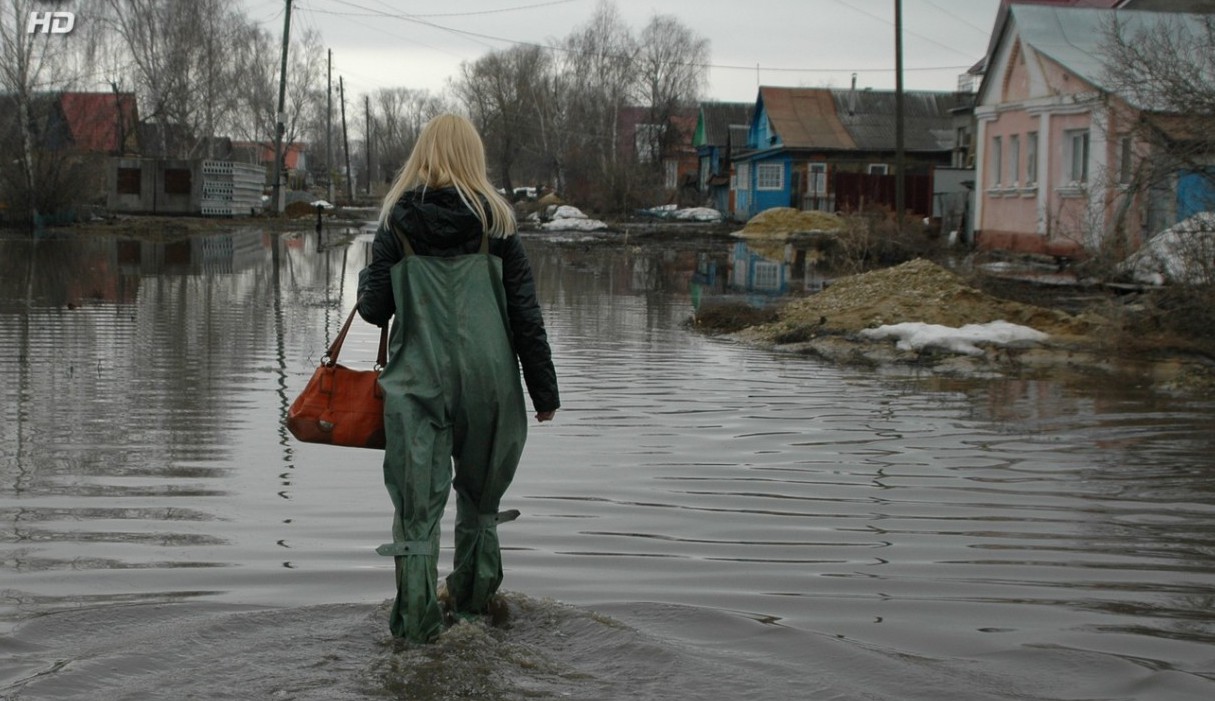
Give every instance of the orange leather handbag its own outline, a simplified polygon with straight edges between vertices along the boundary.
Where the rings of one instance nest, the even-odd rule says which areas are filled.
[[[338,364],[338,356],[357,310],[357,304],[306,386],[290,407],[284,422],[292,434],[300,441],[341,446],[382,449],[386,446],[383,416],[383,395],[378,383],[380,372],[386,363],[387,349],[387,326],[381,329],[376,366],[371,370],[354,370]]]

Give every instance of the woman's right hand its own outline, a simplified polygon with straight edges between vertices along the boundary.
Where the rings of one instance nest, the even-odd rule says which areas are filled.
[[[534,415],[537,421],[542,423],[547,421],[551,421],[555,416],[555,409],[554,411],[538,412]]]

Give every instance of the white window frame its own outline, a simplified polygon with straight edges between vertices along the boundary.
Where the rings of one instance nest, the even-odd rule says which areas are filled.
[[[825,195],[827,191],[827,164],[824,162],[813,162],[808,164],[808,173],[807,194],[814,195]]]
[[[1068,185],[1073,187],[1086,184],[1089,178],[1090,132],[1088,128],[1069,130],[1064,131],[1064,143],[1065,155],[1064,166],[1066,170],[1064,180]]]
[[[1134,163],[1133,140],[1131,136],[1121,136],[1118,142],[1118,181],[1119,185],[1126,186],[1131,184],[1134,178]]]
[[[990,174],[992,179],[991,188],[997,188],[1002,187],[1003,183],[1003,137],[998,135],[992,137],[991,144],[991,151]]]
[[[663,163],[664,179],[666,188],[672,190],[676,189],[679,185],[678,174],[678,168],[679,162],[675,159],[665,159]]]
[[[870,175],[889,175],[889,165],[885,163],[870,163],[867,167],[867,173]]]
[[[778,291],[780,288],[780,281],[781,267],[779,263],[766,260],[755,261],[754,268],[754,278],[750,284],[753,289],[764,291]]]
[[[756,191],[778,191],[784,189],[785,178],[784,175],[785,169],[783,163],[760,163],[756,165]]]
[[[745,162],[737,164],[736,171],[737,191],[750,191],[750,186],[749,182],[750,176],[750,163]]]
[[[1020,180],[1020,134],[1014,134],[1009,136],[1008,148],[1009,152],[1008,164],[1009,170],[1009,184],[1013,187],[1018,187]]]
[[[1026,155],[1025,182],[1026,186],[1032,186],[1036,185],[1038,174],[1038,142],[1039,136],[1037,131],[1031,131],[1027,133]]]

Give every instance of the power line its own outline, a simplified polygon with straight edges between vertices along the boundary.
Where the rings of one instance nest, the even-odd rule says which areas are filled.
[[[334,2],[369,12],[370,15],[357,14],[310,7],[310,11],[320,13],[346,17],[357,16],[373,16],[386,17],[419,24],[458,35],[501,42],[514,45],[544,49],[569,54],[576,52],[564,47],[512,39],[448,27],[424,20],[419,16],[377,10],[346,0],[333,0]],[[889,68],[851,68],[843,67],[821,68],[761,67],[763,71],[776,72],[805,73],[885,73],[894,70]],[[688,62],[681,65],[700,68],[746,71],[750,72],[757,70],[755,65],[746,66]],[[959,65],[905,68],[907,72],[922,72],[948,70],[965,70],[972,64]],[[945,47],[958,53],[962,53],[951,47]]]
[[[426,13],[408,14],[409,17],[425,19],[429,18],[460,17],[479,16],[506,13],[548,7],[576,2],[580,2],[584,0],[549,0],[551,1],[518,6],[494,9],[463,12],[433,13]],[[370,7],[368,12],[359,14],[351,13],[351,16],[381,16],[385,11],[371,10]],[[381,0],[377,0],[377,4],[388,6]]]
[[[847,3],[842,0],[832,0],[837,4],[841,5],[851,10],[890,25],[893,27],[894,23],[889,19],[862,9],[854,4]],[[973,57],[963,52],[952,46],[943,43],[924,35],[908,30],[904,28],[903,33],[915,36],[930,43],[958,54]]]
[[[987,35],[991,30],[990,28],[981,28],[964,19],[956,13],[945,9],[931,0],[919,0],[923,3],[939,11],[943,14],[979,32],[983,35]]]

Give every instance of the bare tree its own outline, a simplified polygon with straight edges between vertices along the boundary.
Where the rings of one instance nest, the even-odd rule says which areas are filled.
[[[573,122],[572,77],[562,72],[559,63],[552,54],[546,53],[544,61],[526,84],[534,114],[532,137],[529,141],[533,155],[537,163],[537,181],[545,183],[562,193],[566,188],[566,166],[569,157],[570,146],[577,131],[577,125]]]
[[[491,52],[471,64],[462,63],[460,79],[453,84],[454,92],[464,104],[486,141],[487,153],[496,176],[509,192],[513,188],[516,163],[533,135],[532,126],[536,112],[533,101],[538,95],[531,88],[532,81],[543,72],[548,61],[547,53],[543,48],[532,45],[520,45],[504,51]]]
[[[384,88],[376,91],[372,96],[372,115],[373,129],[376,137],[374,154],[380,171],[386,179],[392,177],[403,164],[411,151],[423,126],[435,116],[450,109],[443,99],[425,90],[403,88]]]
[[[1131,134],[1136,148],[1125,155],[1134,157],[1133,165],[1124,158],[1116,181],[1122,190],[1115,226],[1121,226],[1133,199],[1144,202],[1149,235],[1171,225],[1172,231],[1158,242],[1168,248],[1158,272],[1172,284],[1149,298],[1145,307],[1153,317],[1153,326],[1165,334],[1215,342],[1215,262],[1210,212],[1215,210],[1215,17],[1192,15],[1157,16],[1145,12],[1113,17],[1106,28],[1102,52],[1105,86],[1138,113]],[[1139,265],[1157,254],[1151,243],[1148,249],[1135,254]],[[1181,223],[1191,211],[1207,211],[1206,216]]]
[[[571,79],[569,94],[574,121],[582,125],[581,136],[572,146],[578,158],[594,163],[596,169],[595,176],[610,189],[614,189],[621,152],[619,141],[621,112],[627,104],[635,82],[638,45],[629,28],[622,19],[616,6],[609,0],[600,0],[594,15],[586,24],[574,30],[564,42],[565,74]]]
[[[655,15],[641,33],[636,63],[637,77],[634,96],[638,103],[647,107],[649,123],[657,127],[647,133],[654,142],[649,147],[657,154],[665,154],[686,135],[680,132],[676,118],[697,105],[703,87],[707,84],[707,65],[709,61],[709,43],[670,15]]]
[[[47,12],[45,4],[30,0],[0,0],[0,90],[5,94],[0,97],[0,140],[0,147],[15,168],[0,167],[0,197],[19,204],[16,219],[33,224],[40,219],[40,213],[50,212],[70,202],[70,193],[62,186],[71,169],[68,159],[69,134],[51,132],[53,105],[57,92],[70,86],[78,77],[83,36],[59,35],[35,30],[30,23],[33,12]]]
[[[235,115],[231,129],[233,134],[244,140],[265,144],[273,143],[275,137],[281,39],[253,24],[246,24],[239,33],[234,49],[236,65]],[[297,143],[305,130],[317,137],[324,132],[316,130],[324,121],[326,97],[323,82],[326,58],[318,32],[309,29],[292,43],[289,52],[288,80],[286,90],[284,147]]]
[[[1215,22],[1212,16],[1166,16],[1146,24],[1133,19],[1129,21],[1114,15],[1107,26],[1103,43],[1104,79],[1110,91],[1140,113],[1126,134],[1134,138],[1134,168],[1125,168],[1114,181],[1120,183],[1125,191],[1146,199],[1153,211],[1149,212],[1149,228],[1158,228],[1174,219],[1158,210],[1175,204],[1175,197],[1162,198],[1152,193],[1175,192],[1180,176],[1206,181],[1206,189],[1215,193]],[[1215,210],[1215,198],[1204,207]]]

